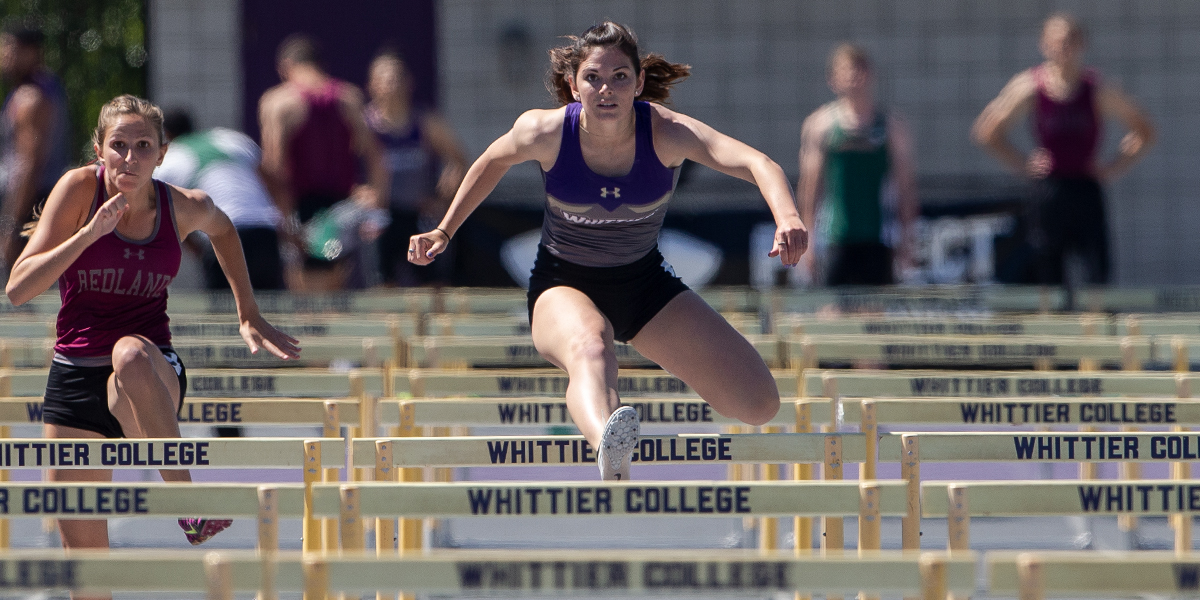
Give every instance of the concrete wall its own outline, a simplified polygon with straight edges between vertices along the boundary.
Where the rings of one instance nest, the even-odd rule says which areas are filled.
[[[1042,19],[1055,9],[1069,9],[1082,18],[1092,37],[1087,60],[1137,98],[1159,127],[1160,143],[1134,171],[1108,188],[1117,282],[1127,284],[1200,283],[1200,237],[1192,234],[1200,228],[1200,111],[1200,3],[1193,0],[1086,0],[1056,2],[1037,0],[736,0],[596,0],[588,2],[545,0],[441,0],[439,7],[441,94],[443,107],[472,152],[478,154],[524,110],[552,105],[541,81],[547,66],[545,50],[562,42],[556,36],[580,32],[594,22],[609,18],[632,25],[638,33],[644,50],[662,53],[671,61],[691,63],[694,75],[676,89],[673,106],[769,153],[795,179],[799,131],[804,116],[833,97],[824,84],[824,64],[829,50],[840,40],[855,40],[870,49],[877,63],[881,97],[907,115],[916,134],[920,175],[925,189],[935,191],[961,179],[1016,183],[966,138],[970,122],[1015,72],[1039,62],[1036,41]],[[536,169],[518,168],[505,184],[523,190],[537,187]],[[1115,123],[1106,129],[1110,150],[1120,133]]]
[[[240,127],[242,120],[241,96],[242,96],[240,0],[149,0],[150,62],[149,92],[152,99],[162,107],[183,107],[191,109],[197,128],[208,128],[217,126]]]

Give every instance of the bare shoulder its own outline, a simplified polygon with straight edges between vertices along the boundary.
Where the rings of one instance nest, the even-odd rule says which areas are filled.
[[[175,217],[177,228],[182,237],[202,226],[207,221],[215,207],[209,194],[199,189],[189,189],[167,184],[171,194],[172,207]]]
[[[72,225],[71,231],[77,230],[85,224],[89,215],[92,203],[97,191],[96,167],[92,164],[67,171],[58,181],[47,199],[42,218],[60,223]]]
[[[67,201],[72,204],[79,203],[85,203],[89,206],[97,191],[97,167],[92,164],[69,170],[62,176],[56,185],[56,189],[61,188],[65,193]]]
[[[1034,69],[1030,68],[1022,71],[1013,76],[1006,84],[1001,93],[1001,97],[1006,96],[1013,101],[1022,101],[1032,96],[1035,92],[1037,88],[1037,77]]]
[[[836,102],[829,102],[818,108],[805,119],[802,125],[802,136],[811,136],[822,138],[830,130],[836,119]]]
[[[661,143],[676,144],[689,144],[704,136],[713,129],[699,120],[656,103],[650,103],[651,111],[651,123],[656,147]]]
[[[9,108],[17,115],[26,114],[41,105],[46,103],[47,98],[43,91],[36,85],[28,84],[20,86],[12,92],[11,98],[9,102]]]
[[[303,108],[303,100],[299,93],[290,85],[280,84],[267,90],[260,99],[260,110],[264,115],[273,116],[278,116]]]
[[[338,97],[339,101],[343,106],[360,110],[364,107],[364,95],[357,85],[347,82],[341,80],[338,84]]]
[[[551,142],[557,145],[561,138],[566,108],[561,107],[556,109],[535,109],[526,111],[519,116],[514,123],[511,132],[515,142],[523,146],[536,146]]]

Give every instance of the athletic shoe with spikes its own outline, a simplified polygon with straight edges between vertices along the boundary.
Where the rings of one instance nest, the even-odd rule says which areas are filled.
[[[606,424],[597,453],[597,461],[603,480],[629,480],[632,454],[637,445],[640,433],[640,423],[635,408],[624,406],[619,408],[611,415]]]
[[[203,543],[221,531],[227,528],[232,524],[232,520],[225,519],[184,518],[178,520],[179,525],[183,530],[189,542],[193,545],[198,545]]]

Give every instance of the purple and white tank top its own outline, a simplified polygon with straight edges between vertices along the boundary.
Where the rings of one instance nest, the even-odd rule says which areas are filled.
[[[593,172],[585,163],[580,146],[579,127],[581,104],[573,103],[566,106],[561,146],[554,166],[543,174],[547,199],[540,243],[551,253],[569,262],[585,266],[608,267],[629,264],[645,256],[656,246],[669,200],[674,190],[678,171],[663,165],[654,151],[650,103],[638,101],[634,103],[636,139],[635,161],[629,173],[619,177],[602,176]]]

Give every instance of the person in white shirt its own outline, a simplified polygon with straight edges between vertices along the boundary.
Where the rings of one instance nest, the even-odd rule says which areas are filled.
[[[191,117],[186,111],[175,109],[165,114],[164,129],[170,145],[162,164],[154,173],[155,178],[181,187],[204,189],[234,224],[244,249],[252,285],[255,290],[285,290],[279,239],[277,231],[283,217],[260,177],[261,149],[247,136],[235,130],[221,127],[194,133]],[[200,247],[207,288],[215,290],[228,289],[228,283],[210,245],[203,242]]]

